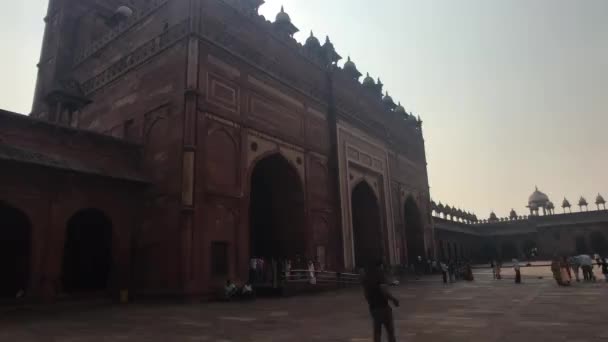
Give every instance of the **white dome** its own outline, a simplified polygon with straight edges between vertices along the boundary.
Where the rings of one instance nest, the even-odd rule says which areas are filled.
[[[535,205],[538,207],[543,207],[550,202],[548,196],[544,193],[540,191],[539,191],[537,187],[536,189],[529,197],[529,198],[528,202],[529,206]]]
[[[118,7],[115,12],[115,14],[120,15],[124,17],[129,17],[133,14],[133,10],[130,7],[126,6],[123,5],[123,6]]]

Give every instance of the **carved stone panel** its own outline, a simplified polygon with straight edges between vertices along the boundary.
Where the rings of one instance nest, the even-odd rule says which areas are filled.
[[[206,146],[206,164],[205,162],[207,188],[224,193],[231,193],[235,192],[238,186],[240,149],[236,139],[227,129],[215,126],[211,129],[208,134]]]
[[[238,113],[239,111],[239,89],[237,85],[232,82],[217,75],[209,73],[207,79],[207,101],[211,104],[216,106],[223,110],[223,112]]]
[[[258,95],[252,94],[249,100],[249,120],[256,123],[266,131],[279,134],[290,137],[294,137],[301,141],[303,137],[303,124],[302,115],[295,112],[289,109],[273,103]]]

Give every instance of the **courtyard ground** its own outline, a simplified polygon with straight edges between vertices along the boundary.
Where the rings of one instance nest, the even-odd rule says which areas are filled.
[[[212,341],[216,342],[279,341],[297,342],[320,341],[371,341],[371,330],[368,313],[360,289],[350,289],[335,292],[278,299],[260,299],[252,303],[137,304],[56,310],[0,311],[0,341],[22,342],[45,341],[150,341]],[[399,341],[482,341],[486,342],[497,341],[521,342],[528,341],[608,341],[608,305],[608,284],[603,282],[591,283],[578,283],[571,287],[558,287],[551,278],[548,268],[523,268],[524,283],[520,285],[513,284],[512,272],[505,272],[508,279],[493,280],[489,269],[476,270],[474,282],[459,282],[445,287],[438,277],[429,277],[392,288],[401,301],[401,306],[394,311]]]

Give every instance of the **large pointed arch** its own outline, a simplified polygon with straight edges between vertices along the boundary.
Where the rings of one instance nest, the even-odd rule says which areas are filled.
[[[67,222],[62,271],[62,279],[63,291],[67,293],[101,291],[108,289],[110,274],[112,267],[112,223],[109,217],[99,209],[90,208],[79,210]]]
[[[278,152],[265,156],[257,161],[251,173],[249,205],[250,256],[268,259],[289,259],[294,260],[299,257],[304,258],[307,246],[305,227],[304,191],[300,176],[294,166]]]
[[[423,219],[418,205],[412,196],[408,196],[405,201],[404,206],[404,219],[406,238],[408,261],[410,263],[414,262],[418,256],[423,257],[426,255],[425,247]]]
[[[367,266],[371,262],[375,262],[384,259],[382,225],[379,202],[377,197],[372,187],[365,181],[361,181],[352,189],[351,205],[353,234],[354,256],[354,265],[359,268]]]

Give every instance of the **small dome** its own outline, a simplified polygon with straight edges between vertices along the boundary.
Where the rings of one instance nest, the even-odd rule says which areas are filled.
[[[597,197],[596,198],[596,204],[604,204],[606,203],[605,199],[601,196],[602,195],[598,193]]]
[[[349,55],[347,58],[347,60],[344,64],[343,68],[346,70],[347,69],[356,70],[356,66],[354,62],[353,63]]]
[[[401,104],[400,101],[394,111],[399,114],[407,115],[407,113],[405,109]]]
[[[284,11],[284,7],[282,6],[281,5],[281,10],[276,16],[276,17],[275,21],[278,23],[291,23],[291,19],[289,15]]]
[[[130,7],[126,6],[123,5],[118,7],[115,12],[116,15],[119,15],[124,17],[127,18],[133,15],[133,11]]]
[[[492,211],[489,218],[490,221],[498,221],[497,215]]]
[[[511,209],[509,217],[512,219],[516,219],[517,218],[517,214],[515,210],[513,209]]]
[[[566,208],[569,207],[567,208],[571,207],[571,205],[569,201],[565,198],[564,199],[562,203],[562,208]]]
[[[549,199],[547,195],[536,188],[535,190],[529,197],[528,203],[531,208],[532,204],[536,205],[537,208],[546,206],[546,205],[549,201]]]
[[[384,103],[389,104],[394,103],[394,102],[392,98],[389,94],[388,91],[385,94],[385,95],[382,100]]]
[[[311,31],[310,35],[307,39],[305,43],[305,46],[319,48],[321,47],[321,45],[319,41],[314,35],[312,31]]]
[[[581,196],[578,203],[579,206],[587,206],[588,204],[585,198]]]
[[[553,202],[549,201],[547,205],[546,206],[547,209],[553,209],[555,208]]]
[[[367,74],[363,81],[363,85],[367,86],[371,86],[375,85],[375,82],[373,78],[367,72]]]

